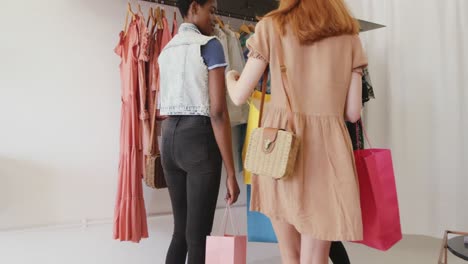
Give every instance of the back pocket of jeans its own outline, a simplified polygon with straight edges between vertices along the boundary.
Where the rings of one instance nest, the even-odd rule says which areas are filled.
[[[203,162],[207,161],[209,158],[209,146],[208,142],[209,138],[209,133],[206,129],[194,128],[190,135],[182,139],[180,143],[182,143],[178,147],[181,154],[183,163],[190,165],[196,165]]]

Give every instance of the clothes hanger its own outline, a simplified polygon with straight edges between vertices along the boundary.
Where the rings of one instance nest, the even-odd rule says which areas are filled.
[[[153,10],[153,16],[156,22],[156,25],[158,25],[159,21],[159,11],[160,13],[159,8],[159,6],[154,9]]]
[[[134,17],[135,15],[136,14],[132,11],[132,7],[130,2],[128,2],[127,5],[127,11],[130,12]]]
[[[255,25],[251,24],[249,24],[248,27],[251,31],[253,34],[255,31]]]
[[[160,29],[164,29],[164,22],[163,24],[165,16],[165,11],[164,7],[161,7],[160,12]]]
[[[143,15],[143,12],[140,4],[137,4],[139,14]]]
[[[147,28],[149,27],[150,21],[153,21],[153,22],[152,26],[154,23],[153,8],[151,6],[148,13],[148,15]]]
[[[158,30],[159,29],[163,29],[163,25],[161,15],[161,8],[158,6],[156,10],[154,11],[155,13],[156,22]]]
[[[145,18],[140,4],[137,4],[138,10],[138,14],[145,23],[146,19]]]
[[[230,24],[231,16],[231,14],[227,14],[230,16],[227,18],[227,23],[226,27],[232,31]]]
[[[219,17],[220,16],[216,16],[215,18],[216,22],[220,27],[224,27],[224,23],[223,22]]]
[[[133,15],[132,16],[132,22],[135,18],[135,14],[132,10],[131,4],[129,1],[127,5],[127,10],[125,22],[124,29],[124,37],[127,33],[128,27],[128,22],[129,14]]]
[[[164,8],[162,8],[162,18],[166,18],[166,12]]]
[[[151,30],[151,34],[153,34],[154,36],[155,29],[157,32],[158,28],[158,18],[156,16],[156,9],[154,9],[153,12],[153,21]]]
[[[246,19],[245,17],[242,25],[241,25],[239,29],[239,33],[245,33],[250,34],[252,33],[250,29],[246,24],[245,21],[246,23]]]

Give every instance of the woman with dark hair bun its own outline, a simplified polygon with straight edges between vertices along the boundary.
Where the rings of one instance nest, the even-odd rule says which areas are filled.
[[[185,22],[180,27],[179,32],[166,46],[159,57],[161,89],[160,114],[169,117],[163,121],[162,132],[161,157],[174,215],[174,232],[166,259],[166,264],[204,264],[206,237],[211,233],[220,185],[222,161],[226,167],[227,177],[226,185],[227,193],[226,200],[230,205],[236,202],[240,192],[235,174],[232,150],[231,129],[226,100],[225,71],[227,65],[221,42],[213,36],[217,0],[180,0],[178,5]]]

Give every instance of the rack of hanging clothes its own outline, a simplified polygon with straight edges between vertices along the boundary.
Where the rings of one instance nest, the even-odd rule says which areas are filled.
[[[148,13],[143,11],[141,5],[128,2],[124,28],[120,34],[120,39],[115,51],[121,59],[120,65],[122,104],[121,114],[120,151],[118,175],[118,185],[114,216],[114,240],[138,242],[143,238],[148,238],[146,212],[143,195],[143,182],[148,183],[146,178],[145,165],[147,159],[159,153],[158,135],[160,135],[160,122],[165,118],[159,115],[158,107],[160,90],[158,57],[162,50],[177,33],[178,27],[177,14],[175,11],[171,26],[164,6],[177,6],[176,1],[160,1],[154,0],[149,2],[162,5],[149,7]],[[247,24],[248,18],[244,17],[244,23],[239,31],[233,29],[230,25],[229,17],[234,18],[239,16],[219,11],[228,17],[227,24],[218,16],[215,31],[223,46],[228,64],[226,71],[233,69],[242,72],[246,61],[246,36],[250,37],[255,29],[253,23]],[[242,169],[242,150],[248,114],[248,106],[235,106],[227,95],[228,108],[234,133],[234,147],[235,162],[239,173]],[[244,35],[247,30],[251,35]]]
[[[230,26],[230,17],[227,17],[227,24],[221,17],[217,17],[214,34],[220,41],[222,45],[227,63],[226,72],[233,70],[240,72],[242,72],[246,63],[248,54],[246,44],[247,39],[252,36],[255,29],[255,25],[247,23],[245,19],[237,31]],[[232,127],[233,149],[233,154],[236,171],[239,173],[243,171],[243,151],[247,128],[247,124],[249,117],[249,104],[245,104],[241,106],[236,106],[227,93],[226,99]],[[246,32],[248,29],[248,35]]]
[[[232,69],[242,72],[245,65],[245,59],[243,52],[244,47],[241,47],[240,33],[230,27],[230,18],[243,20],[245,22],[250,20],[251,25],[242,25],[248,28],[249,26],[253,32],[255,27],[252,23],[257,21],[257,17],[248,16],[222,10],[217,10],[218,17],[216,19],[215,35],[219,38],[223,46],[228,67],[226,68],[226,72]],[[234,127],[247,123],[248,113],[248,105],[236,106],[227,95],[227,101],[231,122],[231,126]],[[143,2],[158,4],[167,6],[176,7],[178,6],[177,1],[173,0],[140,0]],[[226,23],[218,16],[222,16],[227,19],[228,23]]]
[[[230,25],[230,22],[226,23],[219,17],[217,17],[215,29],[214,34],[220,41],[223,47],[224,52],[226,60],[228,64],[226,68],[226,72],[233,70],[240,72],[244,69],[246,63],[246,59],[244,53],[245,46],[243,47],[240,39],[241,35],[238,31],[233,29]],[[246,124],[247,122],[249,109],[247,104],[239,107],[234,104],[227,94],[227,103],[231,121],[231,125],[234,127],[238,125]]]
[[[159,87],[159,69],[157,58],[162,50],[177,32],[178,27],[175,13],[172,28],[169,25],[164,8],[158,7],[149,9],[146,19],[139,3],[135,12],[130,1],[127,6],[124,28],[120,34],[119,42],[114,51],[122,59],[119,67],[121,78],[121,100],[122,104],[121,112],[120,147],[118,174],[118,185],[114,216],[114,223],[113,236],[116,240],[138,242],[143,238],[148,238],[147,218],[143,195],[142,179],[145,175],[145,161],[148,156],[159,150],[153,146],[157,144],[157,136],[152,143],[150,135],[152,131],[156,126],[157,114],[154,110],[157,104]]]
[[[114,218],[114,238],[123,241],[139,242],[143,238],[148,237],[142,180],[145,180],[145,160],[153,155],[159,154],[158,138],[160,127],[160,122],[164,117],[159,116],[157,110],[160,87],[158,57],[162,50],[177,32],[178,26],[176,11],[170,26],[164,6],[177,6],[177,1],[144,0],[159,5],[150,6],[146,16],[139,4],[128,3],[124,28],[120,34],[120,40],[115,50],[121,59],[120,70],[122,85],[121,135],[117,195]],[[227,24],[220,16],[216,20],[215,33],[223,46],[228,64],[226,71],[233,69],[242,72],[248,57],[249,50],[246,45],[247,41],[255,32],[254,18],[220,11],[217,14],[224,14]],[[256,93],[260,94],[260,85],[258,85],[250,103],[240,107],[235,106],[227,95],[227,101],[233,129],[233,148],[237,172],[243,171],[242,153],[248,129],[249,118],[255,108]],[[367,94],[372,98],[374,93],[366,93],[365,87],[372,87],[366,70],[363,79],[363,97]],[[237,31],[230,26],[230,18],[236,18],[244,21]],[[355,136],[355,144],[362,144],[361,136]],[[249,183],[251,177],[245,177],[245,183]],[[350,131],[350,135],[360,135],[357,127],[358,134]],[[267,93],[270,94],[269,85],[269,79]],[[265,101],[269,102],[269,95]]]
[[[223,46],[228,67],[226,68],[226,72],[232,69],[242,72],[245,65],[245,57],[243,54],[244,47],[241,46],[240,33],[230,27],[230,18],[241,19],[245,22],[250,21],[251,25],[242,25],[248,27],[254,32],[255,26],[251,23],[257,21],[256,17],[247,16],[221,10],[217,10],[218,15],[216,23],[215,34],[220,40]],[[231,99],[227,96],[228,109],[230,114],[231,124],[232,128],[247,123],[248,113],[248,105],[239,106],[235,106]],[[164,5],[176,7],[177,5],[177,1],[171,0],[141,0],[144,2],[154,3]],[[223,19],[218,16],[222,16],[228,19],[228,23],[224,23]]]

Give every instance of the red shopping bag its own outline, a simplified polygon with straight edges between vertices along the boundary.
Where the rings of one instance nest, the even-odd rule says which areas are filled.
[[[246,236],[240,236],[238,230],[234,228],[234,224],[231,213],[229,204],[227,205],[223,219],[221,224],[222,228],[223,234],[222,236],[208,236],[206,243],[206,264],[246,264],[247,240]],[[226,235],[227,215],[229,215],[229,218],[234,232],[234,229],[237,235]]]
[[[357,150],[354,153],[359,182],[363,225],[363,241],[354,241],[379,250],[385,251],[389,249],[402,239],[399,209],[395,179],[391,153],[390,149],[371,149]]]

